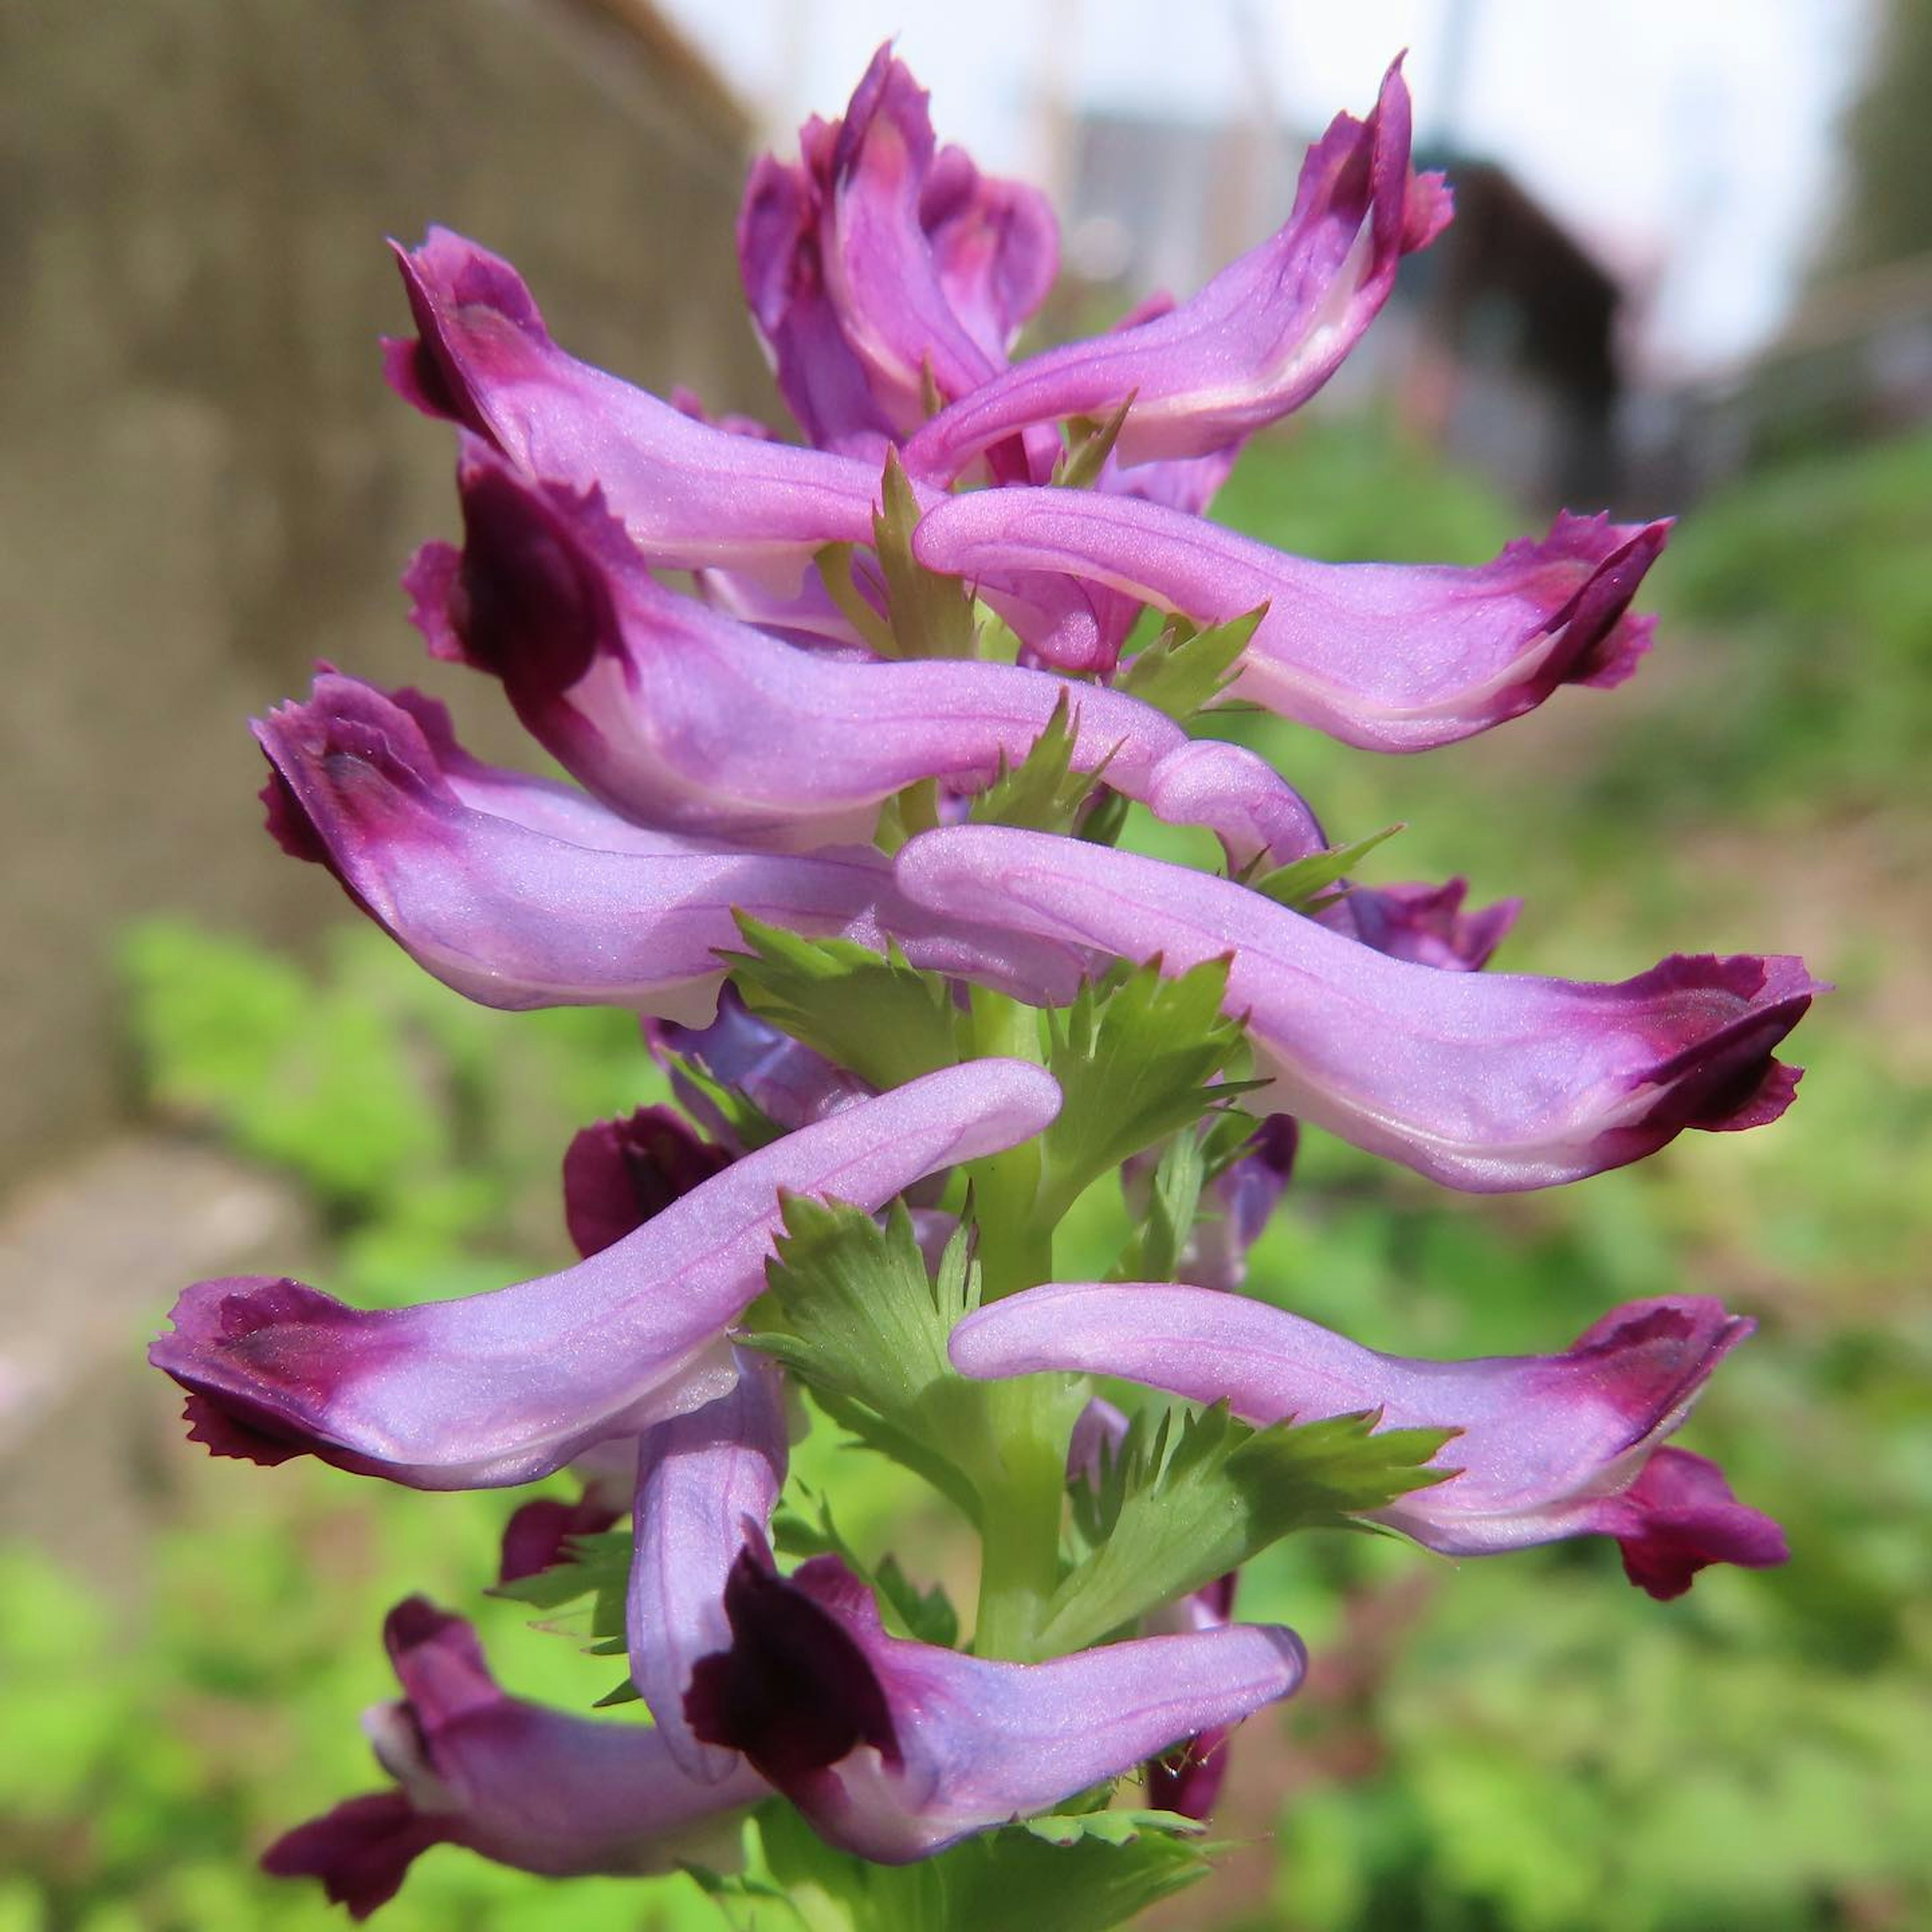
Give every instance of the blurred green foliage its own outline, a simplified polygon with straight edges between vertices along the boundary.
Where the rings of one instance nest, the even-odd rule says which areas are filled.
[[[1655,578],[1664,620],[1654,659],[1623,692],[1568,692],[1502,733],[1419,760],[1376,760],[1268,720],[1228,720],[1320,803],[1334,839],[1408,822],[1362,869],[1373,879],[1470,872],[1480,897],[1521,891],[1529,904],[1502,965],[1590,976],[1628,974],[1676,946],[1804,950],[1840,985],[1793,1042],[1814,1070],[1790,1118],[1767,1133],[1686,1138],[1654,1160],[1576,1188],[1495,1200],[1456,1197],[1312,1135],[1288,1207],[1256,1253],[1252,1288],[1379,1348],[1446,1354],[1555,1347],[1618,1299],[1687,1290],[1718,1292],[1761,1322],[1684,1436],[1790,1528],[1795,1560],[1777,1573],[1708,1572],[1680,1602],[1657,1605],[1624,1583],[1610,1545],[1574,1545],[1456,1567],[1388,1539],[1312,1534],[1276,1546],[1246,1574],[1242,1610],[1300,1627],[1319,1661],[1308,1690],[1237,1741],[1226,1834],[1273,1843],[1270,1870],[1192,1894],[1164,1923],[1324,1932],[1704,1932],[1706,1928],[1907,1929],[1932,1922],[1932,1336],[1922,1269],[1932,1165],[1932,1010],[1926,960],[1899,942],[1925,928],[1925,825],[1911,809],[1932,714],[1932,576],[1924,568],[1932,436],[1749,479],[1686,519]],[[300,1462],[268,1472],[181,1450],[138,1594],[100,1601],[26,1550],[0,1569],[0,1932],[294,1932],[342,1922],[312,1887],[260,1880],[251,1858],[275,1830],[379,1781],[354,1716],[392,1690],[376,1639],[382,1611],[412,1588],[474,1613],[511,1688],[581,1707],[608,1688],[610,1665],[525,1628],[520,1606],[479,1599],[511,1498],[413,1496]],[[574,1126],[662,1096],[631,1021],[607,1012],[494,1015],[445,993],[367,928],[349,928],[312,964],[165,924],[130,939],[132,1021],[155,1106],[298,1180],[323,1217],[332,1289],[370,1305],[493,1286],[564,1258],[555,1166]],[[1229,520],[1312,555],[1480,560],[1522,524],[1494,495],[1375,424],[1320,422],[1251,452],[1223,500]],[[694,1932],[716,1917],[689,1882],[579,1882],[563,1892],[445,1850],[426,1857],[381,1922],[392,1932]],[[882,1462],[827,1448],[820,1432],[802,1460],[868,1561],[893,1542],[915,1582],[962,1583],[938,1510]],[[1115,1192],[1084,1196],[1060,1249],[1063,1273],[1104,1272],[1126,1233]]]

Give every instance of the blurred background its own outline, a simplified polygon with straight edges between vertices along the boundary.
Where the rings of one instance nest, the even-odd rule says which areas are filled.
[[[1064,215],[1066,275],[1036,339],[1095,328],[1156,286],[1186,293],[1286,214],[1301,147],[1406,44],[1424,158],[1451,170],[1460,214],[1318,403],[1247,454],[1215,513],[1281,547],[1322,557],[1479,561],[1559,507],[1683,518],[1651,586],[1664,627],[1640,676],[1615,695],[1570,690],[1508,729],[1415,761],[1378,760],[1282,727],[1252,734],[1345,839],[1404,820],[1375,877],[1471,876],[1476,897],[1526,896],[1507,967],[1620,977],[1674,948],[1800,952],[1840,987],[1798,1036],[1805,1090],[1774,1132],[1688,1138],[1642,1166],[1549,1194],[1470,1200],[1322,1142],[1256,1260],[1256,1288],[1378,1347],[1445,1354],[1554,1348],[1622,1298],[1708,1291],[1761,1322],[1684,1436],[1790,1529],[1788,1569],[1709,1574],[1670,1606],[1628,1589],[1606,1544],[1458,1565],[1367,1538],[1303,1537],[1255,1568],[1242,1606],[1302,1627],[1320,1661],[1304,1695],[1240,1736],[1218,1876],[1167,1910],[1167,1925],[1525,1932],[1920,1928],[1932,1922],[1932,1329],[1924,1276],[1932,1180],[1932,7],[1922,0],[1644,0],[1586,14],[1524,0],[980,2],[970,9],[806,0],[153,0],[109,10],[16,0],[0,14],[0,610],[11,674],[0,745],[8,941],[0,962],[0,1932],[278,1932],[334,1922],[315,1893],[257,1880],[251,1857],[278,1828],[376,1781],[355,1715],[388,1692],[380,1615],[410,1588],[475,1611],[512,1688],[584,1705],[610,1669],[486,1602],[502,1498],[414,1497],[299,1462],[267,1473],[190,1449],[140,1348],[186,1280],[271,1266],[370,1304],[496,1286],[564,1258],[555,1165],[573,1128],[654,1096],[634,1027],[616,1014],[491,1015],[445,994],[260,834],[247,716],[304,688],[314,659],[446,694],[485,755],[526,758],[493,688],[422,662],[394,578],[417,541],[453,532],[449,442],[382,390],[374,343],[406,320],[381,239],[447,222],[517,261],[566,346],[650,387],[780,418],[737,292],[730,226],[748,157],[843,98],[886,33],[932,93],[940,134],[1050,188]],[[707,1926],[687,1885],[540,1884],[438,1851],[381,1922],[395,1932]],[[882,1470],[847,1456],[836,1475],[847,1534],[946,1564],[942,1531]]]

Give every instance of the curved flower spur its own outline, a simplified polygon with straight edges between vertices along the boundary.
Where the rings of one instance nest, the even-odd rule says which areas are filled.
[[[432,656],[488,671],[572,784],[485,765],[462,749],[440,704],[335,672],[260,722],[269,828],[446,985],[490,1006],[604,1004],[637,1011],[684,1113],[652,1104],[578,1136],[563,1176],[577,1265],[485,1295],[373,1312],[286,1280],[196,1283],[152,1350],[212,1451],[271,1463],[303,1454],[420,1490],[512,1486],[570,1467],[581,1492],[521,1500],[503,1534],[503,1584],[532,1603],[592,1598],[599,1644],[622,1648],[652,1726],[545,1712],[496,1688],[466,1626],[412,1599],[385,1632],[405,1696],[369,1720],[394,1789],[290,1832],[266,1856],[364,1917],[436,1843],[553,1876],[730,1859],[715,1827],[743,1826],[748,1874],[709,1879],[722,1900],[807,1887],[827,1920],[976,1932],[1023,1894],[1041,1929],[1118,1924],[1201,1868],[1180,1818],[1105,1809],[1115,1780],[1148,1766],[1148,1796],[1198,1816],[1227,1769],[1229,1728],[1298,1687],[1306,1658],[1292,1632],[1230,1621],[1236,1569],[1294,1530],[1367,1518],[1456,1554],[1604,1534],[1652,1594],[1676,1594],[1706,1563],[1780,1561],[1777,1526],[1735,1500],[1717,1466],[1666,1441],[1748,1321],[1688,1295],[1626,1305],[1556,1355],[1444,1364],[1380,1355],[1241,1294],[1306,1120],[1454,1187],[1486,1192],[1553,1186],[1647,1156],[1688,1126],[1727,1130],[1774,1120],[1798,1078],[1771,1055],[1819,988],[1794,959],[1682,958],[1604,986],[1482,970],[1516,911],[1448,885],[1354,886],[1301,796],[1252,752],[1193,734],[1203,710],[1232,696],[1382,752],[1420,752],[1506,722],[1566,682],[1615,683],[1650,640],[1630,605],[1666,530],[1573,516],[1476,569],[1314,563],[1213,528],[1201,515],[1246,440],[1318,390],[1451,212],[1441,178],[1414,170],[1399,63],[1365,118],[1341,116],[1311,151],[1283,226],[1186,301],[1154,300],[1103,335],[1011,359],[1058,262],[1051,210],[934,136],[924,92],[884,47],[840,116],[752,172],[736,231],[746,299],[808,448],[636,388],[568,354],[508,263],[443,229],[398,255],[416,333],[386,346],[392,386],[456,432],[464,543],[425,544],[405,580]],[[946,1597],[858,1554],[792,1468],[793,1430],[814,1416],[903,1464],[962,1513],[982,1555],[970,1640]],[[1136,1223],[1116,1284],[1053,1285],[1056,1227],[1090,1186],[1118,1180]],[[1130,808],[1220,838],[1226,878],[1109,850]],[[1204,1409],[1126,1423],[1070,1376],[1135,1379]],[[1120,655],[1144,606],[1172,619],[1156,644]]]

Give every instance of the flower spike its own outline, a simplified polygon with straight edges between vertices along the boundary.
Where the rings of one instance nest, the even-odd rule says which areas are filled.
[[[725,1595],[731,1647],[698,1664],[686,1710],[699,1736],[740,1750],[832,1844],[882,1864],[908,1863],[1119,1775],[1184,1738],[1232,1724],[1298,1688],[1306,1656],[1294,1633],[1276,1627],[1242,1626],[1131,1641],[1031,1664],[988,1660],[885,1634],[870,1591],[835,1556],[814,1558],[784,1579],[748,1553],[738,1560]]]
[[[674,1870],[681,1860],[711,1850],[728,1814],[769,1796],[769,1786],[747,1766],[710,1785],[688,1780],[674,1763],[662,1735],[638,1724],[587,1720],[507,1696],[494,1682],[470,1625],[416,1597],[396,1606],[385,1622],[384,1640],[405,1696],[367,1712],[363,1721],[379,1760],[398,1788],[350,1799],[280,1837],[262,1856],[262,1868],[273,1876],[320,1879],[329,1899],[360,1922],[394,1896],[414,1858],[436,1844],[460,1845],[497,1863],[544,1876],[640,1875]]]
[[[173,1330],[152,1344],[148,1358],[188,1390],[191,1433],[215,1453],[274,1463],[302,1454],[416,1488],[490,1488],[536,1480],[607,1438],[632,1434],[728,1392],[734,1378],[721,1345],[726,1330],[759,1292],[780,1222],[782,1191],[830,1195],[874,1210],[926,1174],[1015,1145],[1043,1128],[1058,1112],[1059,1089],[1042,1070],[1017,1061],[983,1059],[926,1076],[746,1156],[602,1252],[559,1273],[486,1294],[382,1311],[359,1311],[300,1282],[259,1277],[206,1281],[188,1288],[172,1310]]]
[[[1553,1185],[1644,1158],[1688,1127],[1725,1131],[1768,1123],[1790,1103],[1798,1076],[1770,1056],[1822,988],[1795,958],[1674,956],[1634,980],[1600,985],[1516,974],[1443,971],[1376,952],[1240,886],[1149,859],[1002,827],[955,827],[922,835],[898,859],[900,885],[914,901],[1021,933],[1053,938],[1179,974],[1216,957],[1230,961],[1223,1011],[1246,1018],[1258,1072],[1270,1084],[1244,1104],[1293,1114],[1456,1188],[1498,1192]]]
[[[1714,1560],[1762,1566],[1784,1561],[1783,1535],[1770,1520],[1735,1502],[1714,1466],[1659,1445],[1678,1427],[1716,1366],[1756,1325],[1707,1298],[1660,1298],[1614,1309],[1560,1355],[1439,1362],[1384,1356],[1284,1311],[1240,1297],[1185,1285],[1056,1285],[1024,1292],[968,1316],[954,1330],[950,1353],[962,1373],[996,1378],[1055,1369],[1121,1376],[1203,1403],[1226,1401],[1235,1414],[1258,1425],[1377,1410],[1388,1426],[1452,1427],[1460,1431],[1434,1460],[1456,1474],[1377,1512],[1377,1519],[1450,1556],[1480,1556],[1588,1533],[1616,1537],[1633,1580],[1660,1597],[1678,1594],[1696,1570]]]

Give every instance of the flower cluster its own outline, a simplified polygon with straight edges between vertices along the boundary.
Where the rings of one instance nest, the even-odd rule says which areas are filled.
[[[1234,1620],[1235,1567],[1291,1529],[1366,1520],[1457,1556],[1587,1534],[1615,1538],[1634,1582],[1667,1598],[1707,1563],[1780,1561],[1780,1532],[1669,1437],[1749,1322],[1699,1297],[1626,1305],[1552,1355],[1446,1363],[1386,1357],[1241,1292],[1249,1250],[1285,1192],[1303,1122],[1458,1190],[1498,1192],[1567,1183],[1651,1154],[1680,1132],[1772,1121],[1797,1080],[1771,1054],[1818,989],[1796,959],[1677,956],[1613,985],[1482,971],[1515,908],[1465,909],[1461,884],[1357,886],[1306,802],[1259,757],[1202,730],[1215,706],[1241,700],[1364,748],[1414,752],[1502,724],[1571,682],[1608,686],[1632,671],[1652,631],[1629,608],[1666,531],[1570,515],[1478,568],[1321,564],[1228,533],[1202,514],[1246,440],[1317,391],[1451,212],[1443,182],[1410,166],[1408,97],[1394,69],[1366,120],[1342,115],[1310,152],[1286,224],[1186,302],[1149,304],[1108,334],[1009,360],[1056,272],[1055,224],[1041,197],[935,144],[922,92],[884,49],[838,118],[752,171],[737,233],[749,309],[808,447],[644,393],[569,356],[508,264],[444,230],[398,256],[416,332],[388,346],[391,385],[455,433],[463,542],[424,545],[405,580],[430,656],[488,673],[571,784],[478,762],[434,699],[335,672],[259,723],[268,826],[448,986],[499,1008],[601,1002],[634,1010],[680,1102],[585,1130],[563,1163],[574,1266],[484,1295],[369,1312],[288,1279],[203,1281],[183,1294],[152,1359],[187,1390],[190,1435],[214,1453],[272,1464],[300,1454],[421,1490],[514,1486],[574,1468],[581,1496],[524,1500],[506,1529],[502,1587],[568,1594],[586,1574],[614,1604],[646,1726],[540,1710],[498,1690],[466,1624],[412,1599],[385,1632],[404,1695],[364,1720],[393,1786],[290,1832],[266,1856],[365,1916],[437,1842],[552,1876],[729,1862],[716,1827],[748,1806],[788,1802],[830,1845],[885,1864],[923,1859],[1016,1818],[1082,1810],[1138,1766],[1169,1808],[1204,1814],[1240,1720],[1297,1689],[1306,1658],[1293,1632]],[[788,1498],[788,1463],[811,1412],[928,1478],[979,1532],[982,1576],[971,1642],[891,1564],[868,1569]],[[1108,1282],[1055,1282],[1053,1232],[1075,1196],[1118,1172],[1136,1231]],[[1220,876],[1121,850],[1133,807],[1220,840]],[[1180,1397],[1126,1415],[1093,1394],[1094,1376]]]

